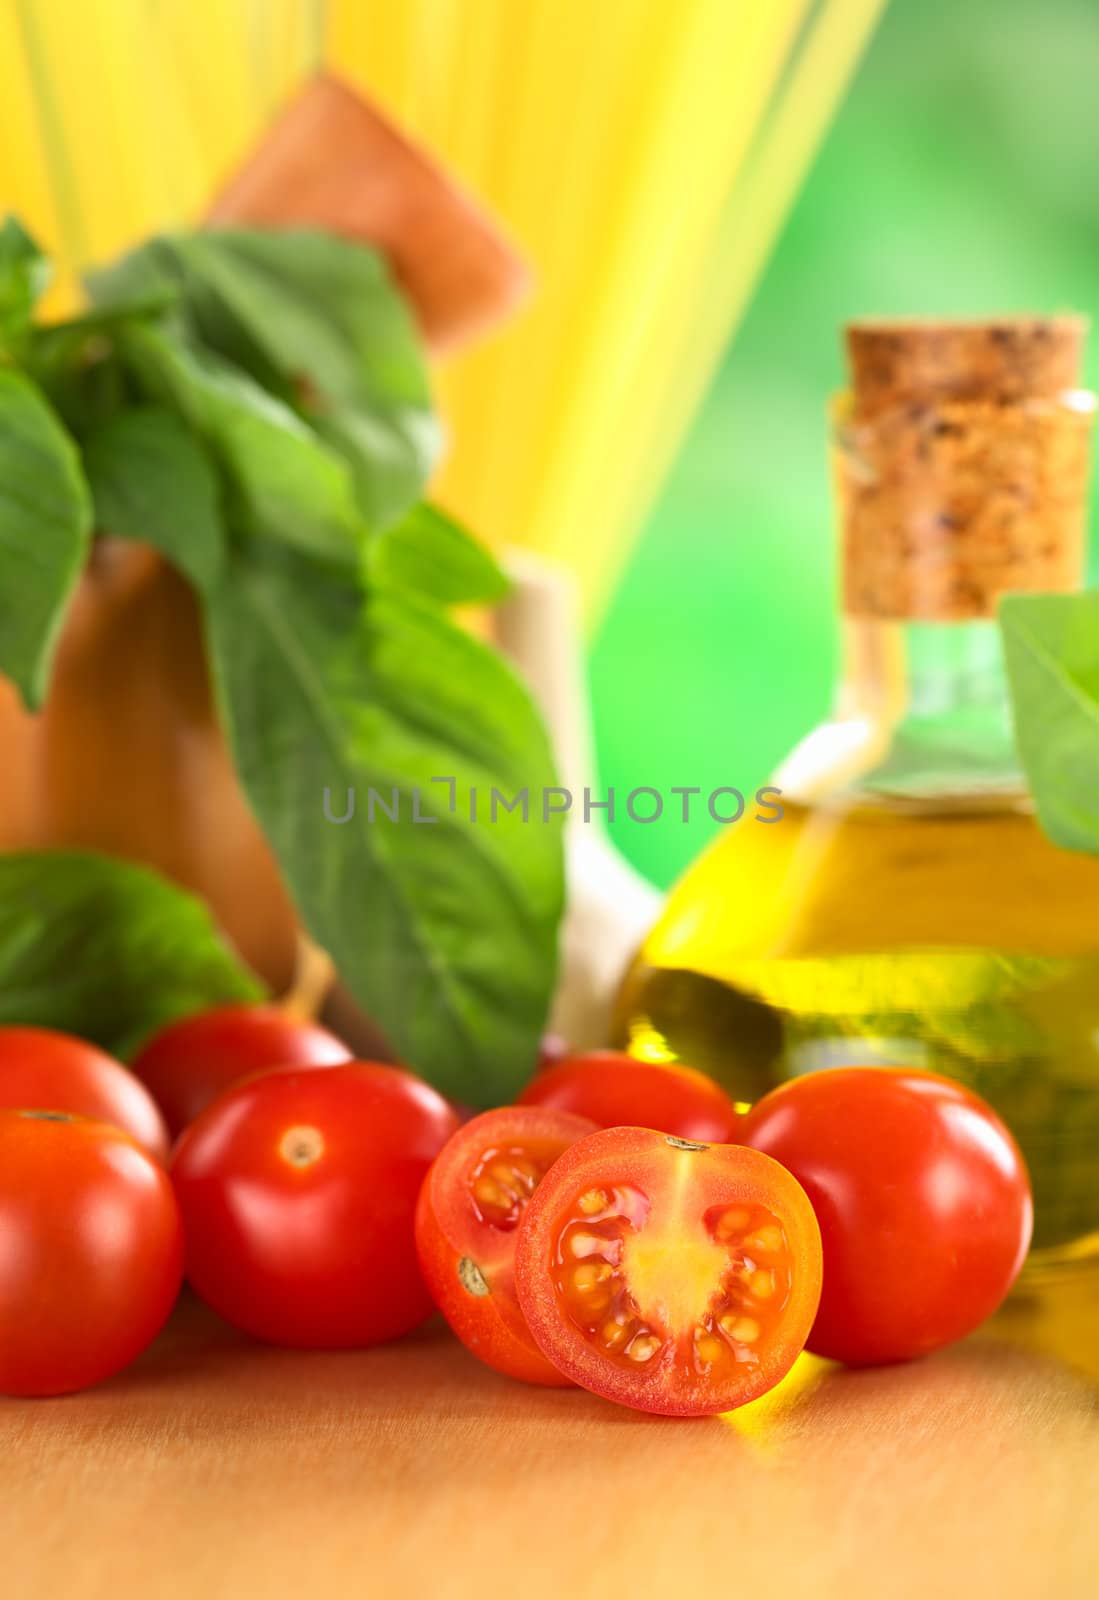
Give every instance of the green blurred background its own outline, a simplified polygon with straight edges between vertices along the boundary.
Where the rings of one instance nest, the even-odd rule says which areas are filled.
[[[892,0],[781,239],[759,292],[707,399],[594,642],[590,666],[601,781],[624,794],[637,785],[756,788],[800,735],[827,712],[836,662],[834,555],[824,416],[826,398],[841,382],[839,324],[855,315],[1076,309],[1099,315],[1099,198],[1093,130],[1099,86],[1098,0]],[[611,831],[622,852],[658,884],[668,884],[716,830],[703,809],[698,820],[638,825],[618,815]],[[1094,349],[1087,380],[1094,385],[1099,369]]]

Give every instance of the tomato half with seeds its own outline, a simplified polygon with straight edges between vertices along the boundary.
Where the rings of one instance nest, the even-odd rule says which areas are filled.
[[[523,1381],[550,1386],[570,1384],[537,1347],[516,1300],[514,1274],[515,1241],[522,1213],[540,1181],[565,1150],[597,1127],[588,1119],[536,1107],[505,1107],[477,1116],[452,1137],[434,1162],[421,1189],[416,1216],[416,1243],[422,1273],[438,1308],[466,1347],[492,1368]]]
[[[775,1161],[743,1146],[696,1143],[642,1128],[613,1128],[580,1139],[555,1164],[533,1195],[520,1223],[516,1254],[518,1303],[541,1350],[564,1374],[596,1394],[637,1409],[688,1418],[726,1411],[759,1397],[784,1376],[805,1344],[821,1296],[821,1237],[811,1205],[797,1181]]]
[[[618,1051],[605,1050],[564,1057],[543,1066],[519,1096],[519,1103],[544,1106],[588,1117],[599,1127],[646,1126],[692,1141],[717,1144],[736,1141],[743,1116],[721,1087],[704,1073],[682,1064],[643,1062]]]

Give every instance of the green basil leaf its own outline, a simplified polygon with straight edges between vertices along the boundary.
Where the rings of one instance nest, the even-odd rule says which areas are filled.
[[[234,522],[258,537],[276,539],[324,559],[358,566],[366,532],[355,499],[349,467],[290,408],[221,358],[193,348],[176,328],[137,326],[118,333],[118,345],[127,369],[148,402],[176,411],[188,428],[211,450],[224,471],[233,497]]]
[[[88,549],[91,526],[91,501],[75,447],[52,410],[27,378],[13,369],[0,369],[0,670],[14,682],[28,708],[36,709],[45,697],[53,655],[66,608]]]
[[[135,306],[177,304],[180,300],[178,278],[169,255],[161,249],[159,239],[153,238],[105,266],[94,268],[83,275],[84,286],[95,314],[109,315],[120,313],[127,316]]]
[[[93,495],[98,529],[152,544],[200,590],[213,585],[225,554],[226,537],[220,510],[218,482],[210,461],[184,423],[173,413],[153,406],[121,412],[88,439],[84,452],[85,468]]]
[[[16,217],[8,215],[0,224],[0,343],[7,345],[17,344],[30,323],[35,305],[49,284],[52,268],[35,241]]]
[[[226,228],[158,238],[90,282],[93,296],[99,300],[172,281],[190,330],[207,347],[249,374],[269,392],[294,400],[316,432],[344,457],[352,468],[362,513],[373,529],[392,524],[417,501],[440,450],[441,432],[432,407],[427,372],[415,324],[380,255],[365,246],[312,229],[257,230]]]
[[[368,570],[373,581],[403,592],[410,592],[445,606],[476,603],[489,604],[501,600],[509,591],[509,581],[488,550],[472,537],[465,529],[434,505],[422,501],[395,525],[375,537],[368,547]]]
[[[162,297],[158,300],[146,299],[108,308],[94,309],[62,322],[32,325],[27,331],[19,352],[19,365],[40,389],[74,436],[81,440],[120,411],[132,400],[115,346],[116,335],[130,325],[160,317],[171,303]]]
[[[1002,600],[1000,616],[1013,699],[1017,745],[1042,826],[1054,843],[1073,850],[1099,854],[1099,591],[1073,595],[1013,595]]]
[[[542,787],[554,781],[546,738],[527,692],[500,658],[456,627],[438,609],[380,590],[365,598],[338,577],[268,544],[231,566],[207,607],[214,680],[238,773],[308,928],[334,959],[353,993],[401,1057],[444,1091],[472,1105],[496,1104],[513,1096],[531,1069],[553,982],[558,919],[563,896],[561,830],[541,817]],[[510,798],[528,789],[532,814],[489,812],[493,786]],[[478,793],[479,820],[469,821],[470,791]]]
[[[262,999],[262,988],[224,944],[202,902],[144,867],[90,853],[67,850],[0,854],[0,1023],[42,1025],[78,1034],[125,1058],[149,1035],[176,1018],[221,1003]]]
[[[406,513],[418,501],[439,453],[441,433],[437,419],[428,411],[414,413],[398,426],[391,418],[365,407],[310,411],[308,415],[315,432],[346,460],[352,473],[361,512],[371,530],[385,529]]]

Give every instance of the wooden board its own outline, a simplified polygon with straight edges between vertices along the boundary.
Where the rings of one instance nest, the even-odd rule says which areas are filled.
[[[192,1302],[132,1372],[84,1396],[45,1402],[0,1401],[0,1594],[13,1600],[251,1600],[369,1600],[372,1596],[477,1597],[759,1596],[821,1600],[981,1600],[1094,1600],[1099,1593],[1099,1422],[1091,1380],[1058,1357],[1080,1358],[1099,1377],[1099,1284],[1079,1287],[1067,1314],[1020,1307],[970,1342],[916,1365],[856,1373],[805,1357],[779,1391],[727,1418],[680,1423],[619,1410],[578,1391],[529,1390],[482,1369],[438,1326],[373,1353],[304,1354],[257,1346],[237,1337]]]

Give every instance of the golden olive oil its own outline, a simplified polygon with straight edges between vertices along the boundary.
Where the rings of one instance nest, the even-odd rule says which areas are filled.
[[[922,800],[864,793],[808,805],[788,804],[779,823],[743,821],[725,831],[675,888],[623,986],[616,1023],[619,1040],[644,1059],[683,1059],[716,1075],[738,1098],[749,1102],[787,1076],[839,1064],[901,1063],[944,1073],[969,1084],[999,1111],[1018,1139],[1030,1166],[1036,1201],[1035,1264],[1051,1264],[1099,1252],[1099,861],[1060,851],[1043,836],[1022,795],[941,795]]]

